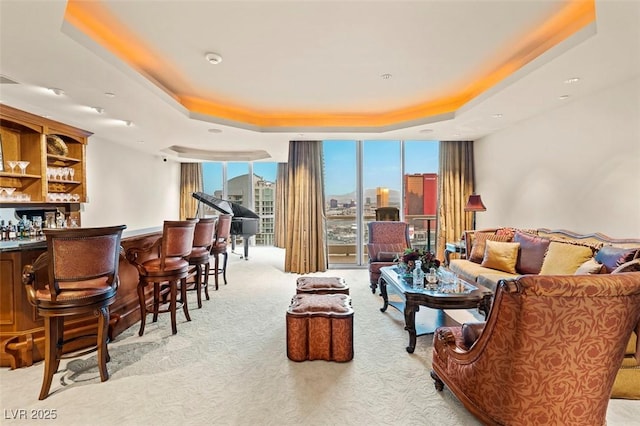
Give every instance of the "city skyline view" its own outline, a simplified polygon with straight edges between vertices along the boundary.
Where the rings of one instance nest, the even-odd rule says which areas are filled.
[[[364,141],[364,154],[363,181],[366,189],[373,189],[377,187],[385,187],[400,191],[402,187],[402,178],[399,174],[400,141]],[[332,140],[323,142],[323,150],[325,173],[325,194],[332,196],[344,196],[354,192],[356,180],[355,158],[356,152],[356,141],[350,140]],[[439,158],[439,141],[405,141],[405,174],[426,173],[437,173]],[[223,188],[222,175],[223,163],[219,162],[203,163],[203,180],[204,192],[211,194]],[[275,182],[277,173],[277,162],[253,162],[253,173],[270,182]],[[248,162],[226,162],[227,179],[249,173]]]

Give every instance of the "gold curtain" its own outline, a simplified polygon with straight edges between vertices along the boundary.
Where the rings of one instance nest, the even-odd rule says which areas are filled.
[[[181,189],[180,196],[180,220],[184,220],[189,217],[195,217],[197,210],[197,206],[198,200],[192,197],[192,193],[197,192],[203,192],[202,163],[181,163],[181,181],[180,185]]]
[[[285,271],[302,274],[327,270],[327,260],[325,236],[322,141],[290,141],[289,145],[286,217]]]
[[[274,233],[274,246],[281,248],[285,248],[286,244],[286,208],[287,204],[286,201],[287,197],[286,195],[288,176],[288,167],[287,163],[278,163],[277,167],[276,188],[276,204],[274,214],[275,214]]]
[[[473,221],[472,213],[463,211],[469,195],[474,192],[474,170],[473,141],[441,141],[439,155],[439,164],[440,176],[438,188],[439,209],[438,218],[438,239],[436,249],[439,260],[444,258],[445,243],[459,240],[464,230],[472,229]]]

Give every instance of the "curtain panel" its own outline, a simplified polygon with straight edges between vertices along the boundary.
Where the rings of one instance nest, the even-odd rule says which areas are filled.
[[[190,217],[195,217],[197,210],[198,200],[192,197],[192,193],[203,191],[202,163],[181,163],[181,175],[180,210],[180,221]]]
[[[276,188],[276,202],[274,214],[275,215],[274,222],[274,246],[281,248],[285,248],[286,244],[286,214],[287,198],[286,194],[288,177],[288,167],[287,163],[278,163],[277,167]]]
[[[441,176],[438,187],[439,210],[438,217],[438,237],[436,249],[438,259],[444,259],[445,242],[459,241],[463,232],[473,227],[473,216],[471,212],[465,212],[464,207],[469,195],[474,192],[474,166],[473,141],[441,141],[439,155],[439,168]]]
[[[285,256],[285,271],[302,274],[327,270],[327,255],[326,251],[323,182],[323,166],[322,141],[290,141],[289,149],[286,197],[286,233]]]

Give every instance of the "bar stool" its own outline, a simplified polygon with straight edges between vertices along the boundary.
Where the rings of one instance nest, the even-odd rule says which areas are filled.
[[[210,253],[214,258],[214,270],[210,273],[214,275],[215,288],[217,291],[219,287],[218,285],[219,281],[218,277],[221,272],[226,286],[227,280],[226,275],[228,255],[227,248],[227,243],[230,235],[232,215],[228,214],[220,214],[216,226],[216,232],[212,247],[211,248]],[[220,261],[219,257],[221,253],[224,257],[223,262],[222,269],[220,269]]]
[[[208,291],[208,280],[210,268],[210,252],[213,242],[217,218],[213,217],[211,218],[200,218],[195,226],[192,251],[186,259],[191,267],[189,271],[189,275],[194,277],[193,286],[186,289],[191,290],[195,290],[197,294],[197,302],[198,308],[202,307],[201,291],[204,286],[206,300],[210,299]]]
[[[25,265],[23,272],[23,280],[28,300],[37,310],[38,314],[44,318],[45,334],[45,351],[44,376],[39,397],[41,401],[48,396],[53,377],[59,366],[60,360],[80,356],[97,350],[97,357],[101,381],[108,381],[109,375],[106,364],[109,360],[107,345],[108,340],[109,306],[114,303],[119,282],[118,273],[121,233],[127,226],[121,225],[112,227],[92,228],[44,229],[48,249],[32,265]],[[98,318],[97,333],[64,340],[64,319],[68,316],[86,315],[91,313]],[[81,338],[95,338],[95,345],[87,349],[64,354],[64,345]],[[47,278],[37,283],[40,278],[36,271],[46,266],[48,270]]]
[[[185,221],[164,221],[162,237],[149,247],[132,247],[127,250],[126,257],[129,262],[136,267],[139,273],[139,280],[137,288],[141,317],[139,336],[143,335],[146,322],[146,314],[153,313],[153,322],[157,322],[158,313],[171,313],[172,334],[177,334],[176,315],[178,307],[178,287],[181,294],[180,303],[187,321],[191,321],[187,306],[186,281],[188,274],[189,264],[185,258],[192,250],[193,239],[196,220],[187,220]],[[153,298],[151,304],[147,304],[145,291],[148,284],[153,284]],[[148,252],[153,252],[157,256],[138,263],[137,258],[147,258]],[[166,305],[167,292],[169,296],[168,307]]]

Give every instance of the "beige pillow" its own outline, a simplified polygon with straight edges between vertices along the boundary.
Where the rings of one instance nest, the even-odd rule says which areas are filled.
[[[541,268],[540,275],[574,275],[580,266],[593,257],[593,251],[590,247],[552,241],[549,246]]]
[[[470,261],[477,263],[481,263],[484,257],[485,249],[485,243],[487,240],[507,242],[512,240],[510,235],[497,235],[492,233],[486,232],[476,232],[474,238],[472,249],[469,258]]]
[[[574,274],[576,275],[580,275],[601,274],[604,265],[596,261],[595,258],[591,258],[578,267],[578,268]]]
[[[520,243],[514,242],[504,242],[487,240],[485,244],[485,251],[481,266],[515,274],[516,272],[516,265]]]

